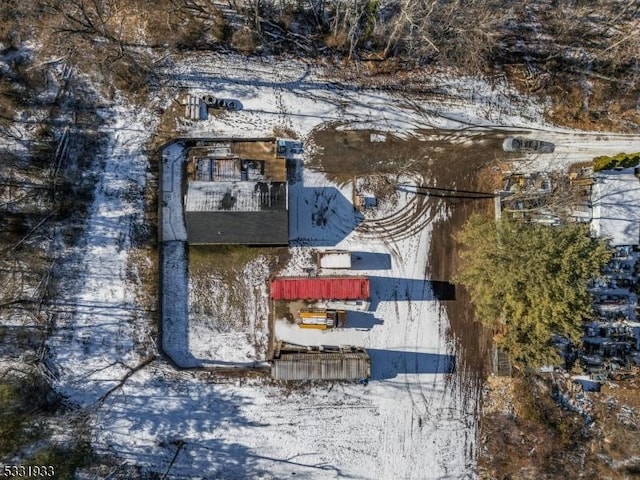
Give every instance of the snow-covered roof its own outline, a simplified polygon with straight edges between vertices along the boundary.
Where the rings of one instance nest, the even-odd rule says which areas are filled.
[[[204,182],[194,181],[189,183],[185,207],[185,215],[188,243],[193,244],[216,244],[287,245],[288,239],[287,184],[283,183],[248,182],[244,181],[232,182]]]
[[[593,217],[592,226],[593,231],[597,236],[609,238],[612,245],[638,245],[640,241],[640,181],[634,174],[632,168],[619,171],[608,171],[598,174],[592,190]]]
[[[286,210],[286,185],[282,183],[248,182],[247,181],[211,182],[194,181],[189,182],[185,210],[191,212],[231,211],[246,212],[265,210]]]
[[[318,263],[321,268],[332,269],[347,269],[351,268],[351,253],[348,251],[332,250],[327,251],[318,253]]]

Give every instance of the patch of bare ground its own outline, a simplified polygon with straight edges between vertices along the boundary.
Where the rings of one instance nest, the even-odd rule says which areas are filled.
[[[480,450],[478,460],[478,471],[480,479],[532,479],[573,478],[603,478],[590,476],[583,477],[584,460],[590,433],[586,426],[584,417],[577,413],[559,407],[554,398],[559,386],[552,378],[529,375],[519,375],[513,379],[488,378],[484,404],[485,409],[480,421]]]
[[[377,199],[378,203],[388,203],[394,206],[397,201],[397,196],[398,182],[393,180],[389,175],[370,175],[370,176],[363,177],[358,185],[359,190],[366,192],[370,192]]]
[[[472,213],[480,213],[492,218],[494,214],[494,205],[493,198],[479,197],[474,198],[469,192],[493,192],[499,175],[496,164],[492,157],[481,152],[475,152],[474,157],[459,155],[441,159],[433,163],[427,178],[435,178],[435,183],[439,188],[452,190],[451,196],[429,198],[429,202],[434,208],[448,212],[448,216],[436,222],[433,229],[429,257],[430,261],[429,276],[433,280],[450,282],[458,271],[460,247],[456,239],[456,235]],[[468,292],[462,287],[456,284],[454,297],[440,300],[446,310],[450,326],[450,335],[456,346],[457,358],[457,376],[467,399],[477,399],[488,371],[488,354],[491,343],[491,333],[476,321]],[[456,194],[459,190],[466,193]]]
[[[287,321],[291,323],[296,323],[292,312],[296,311],[294,309],[293,311],[289,302],[280,301],[276,301],[272,303],[274,306],[272,315],[277,319],[287,319]]]
[[[271,269],[277,270],[285,267],[283,263],[287,258],[286,248],[234,246],[191,246],[189,250],[189,266],[191,275],[199,276],[209,274],[220,277],[226,284],[233,285],[239,278],[247,264],[261,256],[265,258]]]
[[[293,130],[289,128],[285,127],[278,126],[273,129],[273,136],[283,138],[298,139],[299,135]]]
[[[629,381],[609,382],[603,386],[600,392],[590,395],[593,400],[592,413],[595,419],[593,438],[589,446],[589,461],[598,472],[603,473],[599,478],[610,478],[614,479],[635,478],[640,474],[640,391],[637,378]]]
[[[565,376],[546,377],[520,374],[513,378],[490,377],[486,383],[482,416],[480,420],[480,451],[478,461],[478,471],[480,479],[540,479],[573,478],[623,480],[637,476],[640,465],[640,443],[638,439],[638,422],[640,415],[640,393],[636,382],[607,382],[600,392],[583,392]],[[581,412],[576,411],[577,399],[581,400]]]
[[[577,82],[562,86],[555,86],[546,92],[550,99],[552,106],[547,112],[547,119],[556,124],[583,130],[591,130],[608,132],[615,131],[627,133],[636,133],[640,124],[640,112],[638,108],[637,93],[625,92],[619,92],[615,86],[604,80],[594,80],[586,89],[583,83]]]
[[[222,332],[228,332],[248,327],[248,321],[246,307],[246,298],[249,293],[244,274],[247,265],[259,258],[262,253],[260,249],[238,246],[191,246],[189,250],[190,310],[197,316],[216,317],[216,329]]]
[[[635,133],[640,125],[640,111],[638,107],[638,90],[630,87],[616,79],[594,74],[573,75],[569,74],[553,76],[553,82],[550,75],[532,75],[524,65],[508,65],[503,68],[509,82],[525,95],[539,97],[541,104],[549,101],[550,105],[546,112],[547,120],[557,125],[584,130],[609,132],[614,131],[628,133]]]
[[[214,367],[204,367],[200,373],[199,378],[203,380],[209,380],[214,378],[221,383],[227,383],[235,380],[240,385],[244,385],[249,380],[253,380],[257,379],[263,381],[270,378],[270,369],[266,367],[250,368],[236,368]]]
[[[338,130],[339,125],[331,125],[314,131],[311,136],[311,143],[319,148],[313,153],[305,165],[323,172],[332,180],[339,184],[344,184],[352,180],[354,176],[363,177],[372,177],[376,175],[386,175],[419,174],[428,179],[435,179],[435,187],[466,189],[465,185],[470,187],[472,177],[483,165],[496,161],[496,151],[501,155],[504,134],[493,132],[477,132],[449,130],[422,130],[417,137],[402,137],[388,133],[383,134],[384,141],[372,141],[372,135],[381,132],[369,130]],[[385,177],[381,177],[374,181],[386,182]]]
[[[160,147],[178,136],[179,136],[179,128],[181,119],[184,119],[185,111],[185,107],[180,103],[181,99],[178,97],[171,100],[171,102],[166,107],[158,108],[157,112],[159,119],[159,124],[151,144],[152,151],[159,151]],[[158,155],[155,155],[157,161]]]

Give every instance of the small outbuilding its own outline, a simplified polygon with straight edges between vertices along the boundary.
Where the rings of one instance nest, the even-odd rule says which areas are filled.
[[[273,359],[271,373],[272,378],[276,380],[294,381],[317,380],[365,380],[370,378],[371,373],[370,358],[365,349],[353,347],[325,351],[321,350],[280,353],[279,357]]]
[[[349,251],[339,250],[328,250],[317,253],[317,263],[320,268],[329,269],[351,269],[351,254]]]

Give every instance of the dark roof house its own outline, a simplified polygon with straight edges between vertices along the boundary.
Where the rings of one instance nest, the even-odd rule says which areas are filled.
[[[275,147],[271,142],[271,151],[264,147],[265,142],[259,142],[263,149],[251,148],[252,142],[244,141],[197,149],[190,156],[187,166],[188,183],[184,207],[188,242],[193,245],[214,244],[288,245],[288,189],[286,181],[285,159],[275,157]],[[240,155],[252,155],[253,158],[245,158]]]

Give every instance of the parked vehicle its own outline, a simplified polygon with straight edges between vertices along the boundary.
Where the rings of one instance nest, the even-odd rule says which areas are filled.
[[[555,148],[554,143],[539,140],[515,137],[508,137],[503,142],[503,151],[508,152],[535,153],[553,153]]]
[[[298,324],[300,328],[312,328],[325,330],[340,327],[344,327],[346,323],[346,313],[344,310],[322,309],[307,309],[299,311],[300,322]]]
[[[329,250],[322,252],[318,252],[317,257],[317,263],[320,268],[339,269],[351,269],[351,254],[349,251],[335,250]]]

